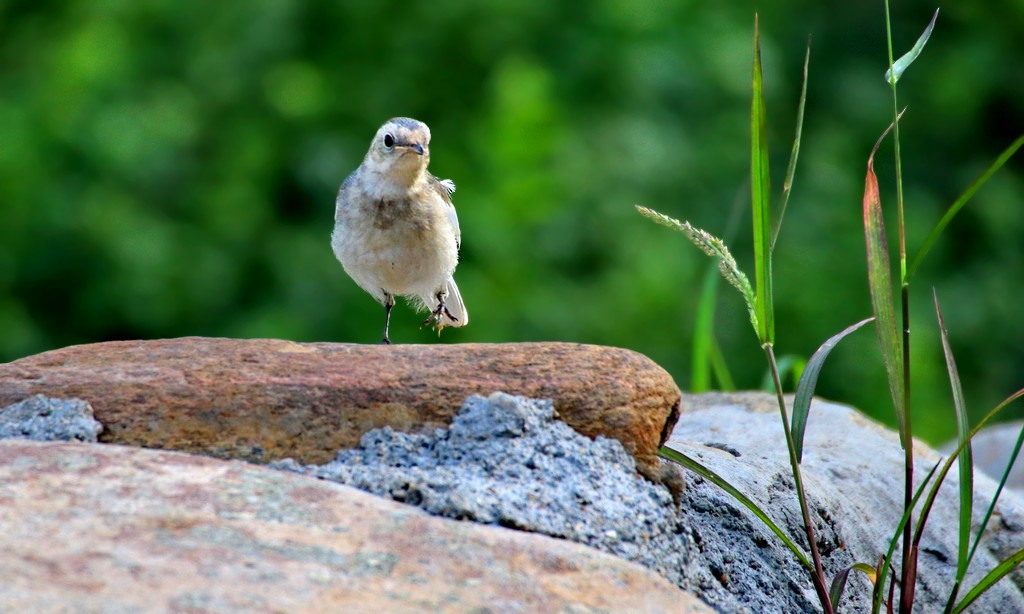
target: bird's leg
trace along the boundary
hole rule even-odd
[[[386,316],[383,340],[383,344],[391,344],[388,333],[391,311],[395,304],[394,296],[384,290]]]
[[[445,302],[447,295],[447,290],[442,290],[435,295],[438,301],[438,305],[423,322],[422,325],[429,325],[433,319],[435,325],[438,329],[442,328],[441,322],[442,314],[454,322],[458,322],[458,318],[454,317],[448,309]]]

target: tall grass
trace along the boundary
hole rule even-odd
[[[937,294],[933,296],[958,428],[958,447],[941,466],[936,465],[920,485],[914,486],[913,431],[911,421],[911,387],[910,282],[919,265],[955,215],[965,206],[976,191],[1024,144],[1024,135],[1013,142],[981,176],[966,189],[936,224],[912,261],[907,258],[900,138],[900,119],[897,82],[922,52],[936,24],[938,10],[910,51],[894,61],[889,3],[885,0],[888,68],[884,76],[892,95],[892,120],[868,156],[862,209],[872,316],[849,326],[826,341],[807,361],[799,377],[790,418],[783,394],[780,361],[776,358],[772,255],[793,184],[799,154],[807,92],[810,43],[805,60],[794,140],[777,218],[773,220],[763,73],[757,16],[754,21],[751,126],[751,202],[755,272],[753,285],[737,264],[724,241],[698,228],[639,205],[640,214],[683,233],[704,252],[717,260],[719,274],[742,295],[768,366],[771,388],[775,391],[809,554],[787,536],[760,506],[720,476],[679,451],[663,447],[661,454],[721,486],[765,524],[804,568],[825,613],[833,613],[839,605],[850,573],[859,570],[873,583],[872,611],[894,611],[897,582],[890,572],[897,546],[901,546],[898,612],[910,614],[914,604],[920,541],[940,487],[956,459],[959,470],[959,517],[956,577],[944,611],[960,612],[1024,560],[1024,548],[1003,561],[957,600],[985,526],[983,521],[972,543],[973,463],[969,442],[983,425],[1024,393],[1023,389],[1008,397],[973,428],[968,424],[962,389]],[[816,385],[826,359],[840,341],[873,320],[888,381],[904,456],[904,512],[885,553],[877,556],[875,564],[861,562],[839,571],[831,580],[826,578],[817,544],[801,471],[804,436]],[[722,365],[714,365],[717,347],[713,331],[713,306],[717,285],[709,278],[703,286],[693,359],[706,362],[695,370],[695,379],[702,390],[709,386],[713,372],[721,385],[729,375]],[[884,213],[874,161],[879,145],[891,132],[894,145],[898,248],[895,259],[889,254]],[[984,518],[990,518],[1012,465],[1024,442],[1024,429]],[[892,259],[899,262],[899,310],[895,298]]]

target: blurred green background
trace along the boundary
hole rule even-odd
[[[753,4],[608,0],[582,4],[524,0],[471,2],[103,0],[64,2],[0,0],[0,362],[71,344],[117,339],[204,335],[373,343],[379,339],[384,311],[346,277],[329,246],[336,190],[359,163],[377,127],[392,115],[414,116],[432,127],[432,172],[455,180],[464,247],[457,278],[473,320],[436,338],[404,305],[393,314],[392,339],[407,343],[557,340],[624,346],[648,354],[689,388],[691,339],[697,295],[709,261],[681,236],[639,217],[632,205],[641,203],[723,235],[735,203],[748,207],[749,113]],[[776,194],[789,156],[806,36],[814,37],[801,166],[776,253],[777,353],[808,356],[825,338],[870,313],[860,209],[867,152],[890,118],[883,4],[878,2],[786,2],[760,6]],[[933,443],[953,435],[954,421],[930,296],[933,285],[942,299],[972,413],[977,416],[1024,383],[1024,153],[980,192],[931,253],[913,286],[915,428]],[[947,3],[927,49],[900,83],[908,230],[912,253],[950,202],[1024,129],[1024,2],[994,1]],[[892,423],[891,406],[872,329],[840,345],[824,372],[818,392]],[[723,285],[716,319],[719,338],[739,387],[759,387],[765,364],[740,299]],[[911,48],[935,5],[906,1],[893,6],[897,56]],[[891,140],[877,162],[892,240],[896,234]],[[730,245],[745,269],[751,270],[748,208]]]

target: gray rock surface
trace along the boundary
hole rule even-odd
[[[386,427],[366,433],[356,449],[340,451],[335,461],[321,466],[282,461],[271,465],[350,485],[422,508],[435,515],[533,531],[582,543],[648,567],[683,588],[702,582],[716,590],[712,579],[691,563],[695,545],[677,517],[669,491],[638,476],[633,459],[617,440],[598,437],[595,441],[581,435],[556,418],[551,402],[495,393],[487,398],[471,396],[449,426],[430,435],[401,433]]]
[[[386,428],[365,434],[358,448],[340,452],[336,461],[320,466],[283,462],[277,466],[351,485],[422,508],[436,515],[541,533],[585,544],[643,565],[700,597],[720,612],[817,612],[817,600],[804,570],[756,518],[717,487],[692,474],[679,508],[665,488],[637,476],[633,459],[617,440],[581,436],[558,419],[550,403],[497,393],[488,398],[472,397],[449,427],[426,434],[406,434]],[[818,539],[828,577],[855,562],[873,562],[884,552],[902,510],[902,453],[897,436],[848,407],[815,400],[808,427],[803,467]],[[669,445],[702,461],[756,501],[803,547],[804,539],[774,396],[759,393],[690,395],[683,402],[688,409],[674,429]],[[940,611],[953,581],[956,556],[957,480],[955,467],[941,491],[922,543],[916,612]],[[0,431],[4,436],[94,440],[100,428],[82,401],[33,398],[0,411]],[[1024,546],[1024,501],[1005,491],[968,575],[969,588],[1000,560]],[[1024,612],[1024,575],[1018,573],[989,591],[970,611],[1000,613]],[[865,577],[854,573],[841,608],[846,612],[866,612],[870,587]],[[979,473],[976,477],[975,522],[979,523],[996,484]],[[918,483],[941,458],[926,446],[915,443]],[[126,475],[119,469],[98,477],[114,502]],[[61,542],[79,549],[86,541],[82,535],[66,534]],[[103,462],[114,467],[125,449],[111,448]],[[80,521],[85,522],[93,503],[80,506]],[[73,486],[95,470],[61,482]],[[258,489],[245,496],[261,506]],[[10,449],[10,460],[27,452]]]
[[[577,541],[645,565],[680,586],[689,589],[720,612],[784,613],[821,611],[809,580],[795,559],[753,515],[717,487],[691,474],[680,508],[673,507],[668,491],[636,477],[631,461],[616,441],[583,438],[555,418],[549,403],[498,394],[470,399],[448,429],[439,429],[430,435],[410,435],[385,429],[366,434],[358,448],[340,452],[336,461],[323,466],[301,466],[286,461],[278,466],[340,482],[421,507],[434,514],[538,532]],[[896,435],[847,407],[815,401],[805,447],[804,472],[827,578],[856,562],[874,562],[885,549],[902,512],[902,453]],[[805,543],[774,396],[759,393],[690,395],[669,444],[705,463],[760,504],[799,545]],[[944,486],[923,538],[916,612],[942,611],[955,569],[956,474]],[[972,585],[1001,558],[1024,545],[1024,508],[1016,498],[1006,497],[990,524],[990,531],[971,568],[967,584]],[[978,602],[973,611],[999,613],[1024,612],[1024,599],[1015,584],[1004,580]],[[842,603],[844,612],[867,612],[870,586],[863,576],[853,573]],[[918,443],[918,481],[940,459],[933,451]],[[988,479],[977,479],[976,514],[979,520],[994,486]]]
[[[36,395],[19,402],[0,409],[0,439],[25,439],[39,441],[78,441],[95,443],[104,426],[94,419],[92,407],[85,401],[78,399],[56,399],[40,395]]]

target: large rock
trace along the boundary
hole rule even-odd
[[[531,531],[578,542],[643,565],[683,588],[710,584],[711,576],[692,566],[695,547],[685,526],[680,525],[670,492],[637,475],[634,459],[626,452],[620,442],[600,436],[592,441],[555,418],[551,402],[495,393],[487,397],[470,397],[448,427],[425,434],[409,434],[386,428],[366,433],[357,448],[340,452],[335,460],[325,465],[300,466],[290,461],[273,465],[333,480],[417,506],[432,514]]]
[[[0,441],[0,612],[76,611],[331,612],[493,611],[498,612],[712,612],[695,598],[639,566],[563,540],[439,518],[332,483],[237,462],[197,457],[178,453],[81,444]]]
[[[68,347],[0,365],[0,408],[35,394],[88,400],[105,429],[100,441],[145,447],[170,449],[262,462],[288,457],[307,463],[325,463],[341,448],[353,447],[366,430],[386,426],[405,431],[427,432],[447,424],[468,395],[503,391],[535,398],[551,398],[561,418],[586,436],[605,435],[619,440],[638,461],[639,469],[651,478],[661,471],[656,454],[678,417],[680,394],[670,375],[646,357],[625,349],[562,343],[430,345],[363,345],[191,337],[165,340],[114,342]]]
[[[366,434],[358,448],[341,453],[329,465],[291,468],[351,485],[418,506],[434,514],[520,528],[577,541],[645,565],[723,612],[820,612],[808,576],[789,552],[754,516],[715,485],[695,477],[677,509],[663,490],[637,477],[617,441],[588,440],[552,419],[550,404],[495,393],[492,397],[470,399],[449,428],[415,436],[385,429]],[[902,512],[902,454],[897,436],[846,407],[815,400],[802,465],[816,525],[816,535],[829,579],[855,562],[874,562],[885,549]],[[685,412],[668,444],[698,458],[762,506],[799,544],[805,541],[774,395],[754,394],[687,396]],[[922,542],[918,612],[941,611],[954,574],[957,496],[955,475],[941,492]],[[1014,496],[1003,499],[967,581],[971,585],[999,560],[1024,545],[1024,509]],[[976,606],[979,612],[1024,612],[1024,599],[1011,581],[1003,581]],[[840,611],[868,612],[869,585],[862,575],[853,574]],[[978,522],[995,484],[978,477]],[[919,479],[939,459],[932,451],[918,447]]]
[[[903,511],[903,455],[898,436],[849,407],[814,400],[808,424],[802,467],[818,542],[829,580],[841,569],[855,562],[875,563],[886,550]],[[759,504],[807,552],[775,396],[761,393],[686,395],[686,408],[667,445],[703,462]],[[682,504],[683,522],[693,530],[700,552],[696,560],[712,571],[732,596],[755,612],[820,612],[807,575],[790,554],[753,515],[713,484],[690,475]],[[955,576],[957,551],[958,485],[955,463],[929,518],[921,544],[916,612],[942,612]],[[968,589],[1000,561],[1024,546],[1024,503],[1015,495],[1004,491],[964,583]],[[971,611],[1006,614],[1024,612],[1020,578],[1004,579],[975,603]],[[869,584],[861,574],[854,572],[844,601],[843,611],[866,612]],[[996,486],[992,480],[978,473],[975,477],[974,522],[980,523]],[[925,445],[915,441],[916,481],[918,485],[941,457]]]

